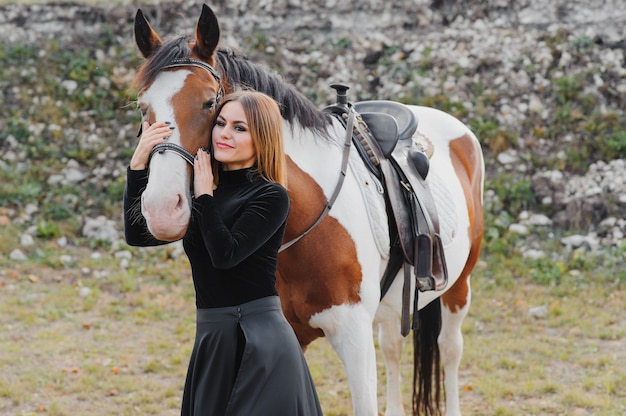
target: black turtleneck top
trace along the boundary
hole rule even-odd
[[[238,305],[256,299],[277,294],[275,283],[278,251],[282,241],[289,208],[289,199],[286,189],[279,184],[268,182],[258,175],[253,168],[220,172],[220,181],[212,196],[205,194],[194,200],[191,223],[183,240],[183,246],[191,264],[193,280],[196,292],[196,306],[200,309]],[[146,246],[165,244],[165,242],[157,240],[147,231],[145,220],[134,206],[139,203],[139,198],[147,183],[147,172],[128,170],[124,199],[125,238],[129,245]]]

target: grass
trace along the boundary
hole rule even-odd
[[[616,318],[615,312],[625,300],[626,292],[622,289],[593,284],[586,290],[570,288],[566,297],[562,292],[563,288],[526,283],[522,276],[512,290],[504,290],[486,280],[474,279],[474,293],[478,293],[464,326],[466,341],[464,361],[474,375],[471,391],[485,398],[491,409],[506,409],[508,402],[516,404],[515,411],[500,414],[533,414],[587,414],[622,414],[626,396],[610,386],[619,385],[623,390],[626,379],[619,369],[620,358],[626,353],[623,327],[625,322]],[[537,319],[529,316],[528,309],[545,304],[549,313],[545,319]],[[584,394],[577,400],[571,400],[582,387]]]
[[[189,286],[162,280],[153,265],[146,268],[147,281],[133,277],[130,271],[124,276],[113,266],[105,279],[84,274],[83,268],[64,269],[45,267],[30,269],[4,268],[0,285],[2,301],[0,308],[2,332],[0,338],[1,350],[8,352],[2,357],[3,378],[0,384],[0,413],[17,415],[44,412],[57,415],[92,414],[165,414],[174,414],[179,405],[181,384],[184,379],[186,361],[193,341],[193,303]],[[167,266],[168,273],[179,273],[181,266],[175,263]],[[92,287],[91,295],[79,296],[80,287]],[[93,268],[105,273],[100,263]],[[112,266],[110,257],[107,262]]]
[[[101,249],[100,259],[92,259],[88,248],[65,249],[78,260],[72,268],[51,260],[48,265],[24,263],[3,265],[0,277],[0,363],[3,375],[0,381],[0,415],[142,414],[165,415],[177,413],[194,333],[193,291],[186,258],[171,259],[167,248],[135,250],[128,269],[120,268],[112,250]],[[526,274],[499,276],[500,269],[511,265],[490,262],[493,253],[486,252],[473,277],[473,300],[469,315],[463,325],[465,349],[460,372],[461,404],[464,414],[525,415],[618,415],[626,411],[626,375],[619,364],[626,358],[626,321],[620,312],[626,302],[624,283],[612,283],[603,275],[584,270],[580,279],[587,283],[582,288],[564,281],[545,284],[535,282]],[[352,415],[349,388],[339,359],[326,341],[322,339],[311,344],[306,355],[327,416]],[[404,399],[408,410],[412,369],[410,342],[408,338],[403,354]],[[384,409],[384,368],[378,351],[380,410]],[[547,317],[540,319],[529,316],[528,310],[537,306],[546,306]],[[90,289],[89,293],[79,291],[85,287]]]

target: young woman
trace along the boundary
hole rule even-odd
[[[283,315],[275,286],[277,256],[284,232],[289,206],[285,175],[286,165],[282,140],[282,121],[278,105],[269,97],[259,92],[243,91],[226,96],[218,108],[211,136],[211,154],[199,149],[194,166],[194,216],[183,241],[185,251],[190,261],[196,294],[197,318],[196,337],[187,374],[182,403],[182,416],[220,416],[227,415],[250,416],[290,416],[322,414],[315,388],[295,334]],[[147,184],[146,171],[150,150],[168,134],[169,128],[165,122],[144,125],[143,132],[130,164],[124,198],[125,235],[129,244],[142,246],[162,243],[150,236],[143,219],[133,217],[131,207]]]

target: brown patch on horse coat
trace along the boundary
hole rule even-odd
[[[467,304],[468,300],[469,286],[468,282],[469,274],[465,272],[468,268],[466,266],[463,271],[463,272],[455,282],[453,286],[441,296],[442,301],[444,306],[454,313],[463,308]]]
[[[470,226],[468,230],[471,247],[464,269],[455,284],[441,297],[444,305],[449,309],[454,312],[466,305],[468,300],[469,284],[468,280],[472,270],[479,258],[484,226],[484,222],[482,202],[482,166],[481,153],[478,143],[466,134],[450,142],[450,156],[457,175],[462,185],[467,203]]]
[[[175,110],[176,127],[179,131],[181,139],[181,145],[194,156],[201,146],[207,147],[211,136],[213,115],[214,109],[203,108],[205,103],[215,98],[217,92],[213,78],[206,70],[198,68],[184,68],[192,72],[187,78],[182,88],[171,98],[172,106]]]
[[[317,338],[323,336],[322,330],[309,327],[310,316],[336,305],[359,303],[360,299],[359,291],[362,279],[362,271],[357,259],[356,246],[346,229],[334,218],[326,216],[322,222],[308,234],[293,245],[280,253],[278,259],[277,286],[285,315],[294,329],[303,348]],[[288,185],[291,204],[284,241],[289,241],[306,231],[315,221],[323,210],[327,200],[322,190],[312,177],[299,168],[288,157]]]

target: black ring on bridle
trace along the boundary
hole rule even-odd
[[[171,61],[171,63],[163,67],[163,69],[167,69],[179,67],[188,67],[190,66],[204,69],[209,72],[218,83],[219,87],[216,97],[216,108],[224,95],[224,90],[221,81],[221,77],[215,68],[204,62],[196,59],[187,58],[185,59],[175,59]],[[176,153],[188,162],[193,168],[194,162],[194,156],[183,147],[175,143],[166,142],[155,145],[150,153],[148,163],[154,154],[157,153],[161,154],[166,151],[170,151]],[[141,125],[137,136],[139,137],[143,131]]]

